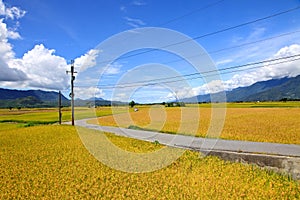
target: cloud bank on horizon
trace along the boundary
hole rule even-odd
[[[64,57],[57,55],[55,49],[48,49],[43,43],[37,44],[31,49],[27,50],[22,57],[17,57],[12,44],[11,40],[22,40],[22,33],[18,32],[18,28],[14,27],[9,27],[7,21],[12,21],[19,25],[18,20],[26,16],[26,11],[20,8],[9,5],[0,0],[0,81],[1,87],[23,89],[62,90],[67,90],[69,87],[69,76],[64,72],[70,68],[67,61]],[[187,91],[184,88],[177,94],[179,98],[184,98],[204,94],[217,92],[224,88],[226,90],[230,90],[237,87],[248,86],[256,82],[276,78],[289,77],[293,77],[300,74],[300,60],[271,66],[266,66],[246,72],[237,72],[222,82],[218,81],[214,81],[195,86]],[[97,65],[96,61],[96,57],[101,55],[101,50],[92,48],[75,59],[75,67],[84,71],[92,67]],[[273,54],[269,59],[277,58],[300,54],[300,41],[295,40],[294,42],[281,43]],[[80,88],[75,89],[76,97],[86,99],[94,96],[110,99],[103,90],[92,85],[84,89]],[[115,62],[107,68],[106,75],[111,76],[116,76],[121,75],[122,68],[126,63]],[[142,20],[137,18],[123,17],[128,25],[132,27],[137,27],[144,26],[147,24]],[[159,101],[174,99],[174,94],[169,92],[160,94]],[[229,57],[225,59],[216,61],[217,64],[221,66],[232,62],[235,58]],[[144,6],[147,4],[143,1],[133,1],[131,5],[140,6]],[[250,37],[254,37],[258,34],[262,34],[263,29],[259,29]],[[121,5],[119,8],[122,12],[127,12],[127,7]]]

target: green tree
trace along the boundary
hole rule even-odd
[[[131,108],[135,106],[137,104],[132,100],[129,104]]]

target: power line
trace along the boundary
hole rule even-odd
[[[213,75],[204,75],[206,76],[196,77],[192,77],[187,79],[181,80],[167,81],[165,82],[151,83],[144,85],[128,86],[116,86],[112,88],[126,88],[140,86],[148,86],[159,85],[168,83],[179,82],[190,80],[200,79],[200,78],[212,76]],[[219,74],[226,74],[240,71],[244,71],[252,69],[265,67],[268,66],[281,64],[295,61],[300,60],[300,58],[296,58],[291,60],[278,62],[276,63],[272,63],[260,66],[257,66],[245,69],[231,71],[229,72],[223,72]],[[296,55],[293,56],[300,56],[300,54]],[[102,88],[105,89],[107,88]]]
[[[113,88],[125,88],[141,86],[150,86],[162,84],[172,83],[185,81],[189,80],[202,79],[206,77],[209,77],[219,75],[217,74],[209,74],[207,75],[195,77],[192,77],[184,79],[179,80],[167,81],[154,83],[144,84],[135,85],[123,86],[117,86]],[[299,58],[297,59],[296,59],[274,63],[258,66],[253,67],[241,70],[236,70],[228,72],[222,72],[219,74],[227,74],[240,71],[244,71],[252,69],[260,68],[268,66],[276,65],[285,63],[290,62],[297,61],[295,60],[300,60],[300,58]]]
[[[222,72],[219,74],[229,74],[235,72],[247,71],[253,69],[261,68],[263,67],[275,65],[282,64],[290,62],[294,62],[295,61],[300,60],[300,58],[295,58],[297,59],[293,59],[291,60],[285,61],[274,63],[263,65],[252,67],[244,69],[230,71],[228,72]],[[209,75],[205,75],[207,76],[203,76],[206,77],[211,76]]]
[[[300,9],[300,6],[298,6],[287,10],[270,15],[265,17],[259,18],[255,20],[250,21],[234,26],[223,29],[199,36],[193,38],[193,40],[196,40],[205,37],[213,35],[224,32],[230,30],[231,30],[244,26],[259,22],[264,20],[268,19],[285,14],[292,12],[296,10]],[[191,40],[187,40],[185,41],[179,42],[178,44],[186,42]],[[175,45],[174,43],[173,45]]]
[[[210,54],[218,53],[224,51],[231,49],[237,48],[245,46],[262,42],[275,39],[282,37],[288,36],[293,34],[300,33],[300,30],[290,32],[281,34],[263,39],[250,42],[237,45],[220,49],[215,50],[207,52]],[[181,76],[169,77],[157,79],[150,80],[150,81],[163,80],[177,78],[183,76]],[[178,59],[166,62],[163,62],[163,64],[167,64],[177,62],[184,60],[183,58],[180,58]],[[110,87],[110,85],[97,85],[97,87]],[[193,55],[186,58],[189,58],[195,57],[201,55],[203,54],[201,54],[196,54],[198,55]],[[244,70],[237,70],[235,71],[229,72],[229,73],[242,71]],[[139,81],[141,82],[133,82],[136,83],[144,83],[144,81]],[[78,86],[75,87],[91,87],[89,86],[82,86]],[[185,76],[192,75],[194,74],[189,74],[187,75],[182,75]],[[226,73],[219,73],[222,74],[227,74],[228,72]],[[255,66],[254,68],[250,68],[252,69],[256,68]],[[258,68],[260,68],[259,66]],[[225,67],[224,69],[226,69]],[[129,82],[128,84],[130,84]]]
[[[298,30],[294,31],[285,33],[270,37],[259,40],[254,41],[240,44],[229,47],[224,48],[211,51],[207,52],[209,54],[213,54],[228,50],[232,49],[246,46],[263,42],[270,40],[276,39],[282,37],[288,36],[293,34],[300,33],[300,30]],[[166,62],[161,63],[164,64],[168,64],[183,61],[181,60],[186,60],[182,58],[179,58],[177,59]],[[187,58],[191,58],[203,55],[206,55],[206,53],[198,53],[198,54],[186,57]]]
[[[253,65],[261,64],[265,63],[272,62],[285,59],[292,58],[300,56],[300,54],[294,54],[296,55],[289,56],[273,59],[272,59],[261,61],[249,63],[242,65],[234,66],[221,69],[217,70],[212,70],[209,72],[205,72],[208,73],[216,71],[222,71],[230,69],[240,68]]]
[[[214,6],[226,0],[220,0],[215,2],[214,2],[206,5],[202,7],[195,9],[189,12],[182,15],[169,20],[156,25],[153,26],[160,27],[161,27],[171,23],[175,21],[177,21],[193,14],[206,9]]]
[[[259,40],[254,41],[241,44],[233,46],[220,49],[207,52],[208,54],[212,54],[217,53],[231,49],[237,48],[250,45],[255,44],[262,42],[264,42],[270,40],[276,39],[282,37],[288,36],[293,34],[300,33],[300,30],[296,30],[291,32],[285,33],[270,37]],[[166,62],[162,62],[162,64],[168,64],[178,62],[186,59],[183,58],[180,58],[178,59]],[[201,53],[199,54],[186,57],[187,58],[191,58],[203,55],[207,55],[205,53]],[[168,78],[161,78],[164,79],[170,79]]]
[[[245,71],[251,69],[259,68],[267,66],[274,65],[300,60],[300,58],[298,58],[291,60],[286,60],[287,59],[294,58],[300,56],[300,54],[295,54],[295,55],[278,58],[274,59],[270,59],[256,62],[246,63],[247,64],[233,66],[217,70],[211,70],[203,72],[199,72],[183,75],[170,77],[154,79],[150,80],[139,81],[131,83],[126,83],[121,86],[109,85],[94,85],[94,86],[103,88],[104,89],[123,88],[140,86],[142,83],[142,86],[147,86],[161,84],[176,82],[189,80],[196,79],[204,77],[212,76],[212,74],[210,73],[216,72],[222,74],[231,73],[236,71],[224,72],[223,71],[234,69],[242,68],[254,65],[264,64],[266,65],[261,66],[257,66],[240,70],[237,71],[241,71]],[[182,80],[175,80],[169,81],[157,82],[157,81],[174,79],[179,78],[194,76],[196,75],[201,76],[199,77],[193,77]],[[81,85],[75,87],[91,87],[91,85],[89,86],[79,86]],[[282,62],[273,63],[269,63],[275,61],[280,61]]]
[[[253,65],[261,64],[271,62],[282,60],[290,58],[292,58],[300,56],[300,54],[296,54],[296,55],[289,56],[273,59],[266,60],[255,62],[245,64],[241,65],[233,66],[221,69],[212,70],[204,72],[199,72],[183,75],[171,77],[163,78],[158,79],[150,80],[147,82],[154,81],[165,80],[177,78],[186,77],[197,75],[208,74],[214,72],[225,71],[231,69],[241,68]],[[140,82],[128,83],[127,85],[139,83],[143,83],[146,81],[138,81]],[[99,85],[99,87],[105,87],[105,85]]]
[[[221,0],[211,3],[199,8],[193,10],[180,16],[173,18],[159,24],[153,26],[159,27],[172,23],[172,22],[177,21],[193,14],[206,9],[214,6],[226,0]]]
[[[191,39],[175,43],[162,47],[160,48],[164,48],[184,43],[190,41],[195,40],[213,35],[238,28],[241,27],[255,23],[278,16],[300,9],[300,6],[297,6],[297,7],[280,12],[261,18],[260,18],[247,22],[234,26],[223,29],[209,33],[192,38]],[[214,53],[217,52],[223,51],[228,49],[235,48],[255,43],[264,41],[275,38],[284,36],[289,34],[293,34],[298,32],[300,31],[295,31],[295,32],[284,34],[266,39],[253,42],[246,43],[233,47],[226,48],[214,51]],[[134,54],[129,55],[116,59],[118,60],[136,56],[150,52],[155,51],[157,51],[157,49],[151,49],[146,51],[145,51]],[[251,65],[251,63],[244,65],[240,66],[236,66],[228,68],[229,69],[225,68],[220,70],[215,71],[219,71],[231,69],[243,67]],[[98,87],[110,87],[115,88],[115,86],[103,85],[105,86],[98,85]],[[108,60],[99,63],[97,64],[105,63],[113,61],[114,60]],[[177,78],[175,77],[171,77],[169,78],[163,78],[165,79],[163,80]],[[188,75],[182,75],[185,76],[191,76],[196,74],[190,74]],[[266,60],[268,61],[263,61],[266,62],[270,62],[273,60]],[[210,73],[214,71],[209,71],[211,72],[203,72],[206,73]],[[76,86],[79,87],[86,87],[84,86]],[[283,59],[289,58],[287,57],[285,58],[280,58]],[[252,66],[253,65],[256,63],[252,63]],[[257,64],[261,62],[257,62],[256,65]],[[129,87],[125,85],[124,87]],[[299,56],[297,55],[296,55],[294,56]]]
[[[150,86],[163,84],[179,82],[190,80],[200,79],[201,78],[213,76],[218,75],[216,74],[212,74],[208,75],[200,76],[196,77],[192,77],[184,79],[178,80],[169,81],[153,83],[139,85],[121,86],[117,86],[113,88],[125,88],[141,86]],[[286,61],[279,62],[277,63],[273,63],[265,65],[257,66],[249,68],[242,70],[236,70],[228,72],[222,72],[219,74],[227,74],[240,71],[244,71],[257,68],[261,68],[263,67],[275,65],[291,62],[298,60],[300,60],[300,58],[295,59]]]
[[[232,49],[246,46],[263,42],[270,40],[276,39],[282,37],[283,37],[294,34],[299,33],[300,33],[300,30],[296,30],[296,31],[285,33],[278,35],[266,38],[263,39],[250,42],[244,43],[237,45],[220,49],[215,50],[207,52],[209,54],[213,54],[228,50]],[[181,60],[185,60],[182,58],[178,58],[180,59],[171,60],[173,61],[164,62],[161,64],[168,64],[183,61]],[[186,57],[187,58],[191,58],[196,57],[200,55],[206,55],[205,53],[201,53],[199,54],[198,54]]]
[[[116,60],[118,60],[133,57],[147,53],[155,51],[159,51],[157,50],[162,49],[169,47],[174,46],[185,43],[191,41],[200,39],[206,37],[214,35],[239,28],[245,26],[252,24],[269,19],[275,17],[289,13],[297,10],[300,9],[300,6],[298,6],[296,7],[269,15],[265,17],[260,18],[246,22],[233,26],[223,29],[215,31],[202,35],[194,37],[193,38],[178,42],[174,43],[155,49],[151,49],[133,54],[121,57],[117,59]],[[115,60],[107,60],[105,61],[100,62],[97,64],[109,63]]]
[[[169,20],[165,22],[158,25],[158,26],[162,26],[166,25],[175,21],[177,21],[181,19],[191,15],[195,13],[206,9],[214,6],[226,0],[221,0],[216,2],[215,2],[204,6],[200,8],[195,9],[185,14],[175,18]]]

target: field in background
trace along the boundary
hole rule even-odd
[[[154,130],[169,133],[176,133],[206,137],[214,137],[215,134],[207,135],[207,131],[210,125],[211,115],[211,104],[187,104],[186,107],[167,107],[155,105],[153,106],[138,106],[139,111],[134,113],[132,108],[124,107],[105,107],[91,108],[79,107],[75,109],[75,118],[78,119],[97,117],[102,117],[97,121],[91,119],[90,123],[100,123],[101,125],[116,126]],[[300,102],[261,102],[257,103],[226,103],[227,108],[224,128],[219,138],[227,139],[242,140],[265,142],[272,142],[294,144],[300,144]],[[21,110],[0,109],[0,122],[10,122],[2,125],[0,130],[23,126],[30,126],[38,124],[52,124],[58,122],[58,111],[56,108],[46,109],[26,109],[22,108]],[[63,108],[62,121],[71,121],[71,112],[70,108]],[[224,104],[215,104],[221,108]],[[110,115],[114,112],[114,116]]]
[[[38,108],[34,109],[30,109],[22,108],[21,110],[13,109],[14,110],[4,109],[0,109],[0,122],[12,122],[28,124],[50,124],[57,123],[59,119],[58,118],[58,108],[48,108],[42,109]],[[92,118],[97,116],[98,117],[102,116],[111,115],[112,113],[111,107],[85,108],[87,107],[76,107],[75,110],[75,119]],[[71,108],[62,108],[62,121],[71,121]],[[127,108],[123,107],[119,107],[114,109],[114,113],[122,113],[127,111]]]
[[[241,140],[264,142],[269,142],[293,144],[300,144],[300,113],[299,102],[267,102],[265,103],[228,103],[227,106],[225,122],[220,137],[224,139]],[[215,137],[214,133],[206,135],[211,123],[211,104],[203,104],[197,105],[195,104],[184,107],[145,106],[140,106],[138,112],[133,112],[112,116],[99,117],[98,121],[90,120],[89,123],[98,123],[107,126],[116,126],[139,129],[154,130],[169,133],[177,133],[190,135],[194,135],[202,137]],[[216,105],[222,107],[222,103]]]
[[[24,128],[16,127],[7,131],[8,125],[0,122],[0,199],[20,198],[24,199],[37,198],[66,199],[70,198],[79,199],[95,198],[116,199],[128,198],[133,199],[240,199],[300,199],[300,184],[287,177],[250,165],[226,162],[215,157],[199,158],[198,153],[187,151],[182,157],[166,168],[151,173],[133,174],[117,171],[104,165],[93,157],[84,147],[74,127],[63,125],[44,125]],[[146,152],[155,150],[162,147],[160,145],[117,136],[106,133],[107,137],[116,145],[128,151],[139,152]],[[88,132],[93,130],[83,129]]]
[[[289,101],[285,102],[250,102],[232,103],[227,103],[225,104],[227,108],[300,108],[300,101]],[[187,106],[191,106],[193,107],[197,106],[202,107],[211,107],[211,104],[209,103],[204,103],[200,104],[187,104]]]

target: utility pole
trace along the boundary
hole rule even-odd
[[[61,102],[61,91],[59,91],[58,101],[59,115],[59,123],[60,125],[62,120],[62,116],[61,107],[62,109]]]
[[[69,96],[71,97],[71,102],[72,118],[72,124],[74,127],[74,82],[75,78],[74,73],[78,73],[76,72],[74,72],[74,60],[71,60],[71,71],[66,71],[67,75],[69,73],[71,73],[71,92]]]

